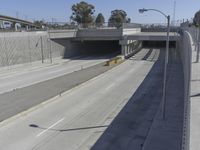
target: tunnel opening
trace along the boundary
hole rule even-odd
[[[80,47],[80,49],[82,54],[91,55],[106,55],[113,54],[117,55],[121,53],[121,46],[119,45],[119,41],[81,41],[80,43],[79,41]]]
[[[142,41],[142,44],[143,48],[166,48],[166,41]],[[176,48],[176,41],[170,41],[169,46],[169,48]]]
[[[95,41],[83,41],[69,40],[65,42],[64,41],[65,45],[64,58],[70,58],[81,55],[82,56],[95,56],[99,57],[100,56],[104,56],[108,58],[117,56],[117,55],[121,54],[121,45],[120,45],[118,40],[107,41],[103,40]]]

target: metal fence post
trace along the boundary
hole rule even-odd
[[[30,40],[30,36],[28,32],[28,42],[29,54],[29,59],[31,65],[32,63],[32,54]]]
[[[43,43],[43,39],[41,35],[40,39],[41,37],[41,53],[42,59],[42,63],[44,63],[44,56]]]
[[[50,59],[50,63],[52,63],[53,62],[52,57],[52,49],[51,42],[50,35],[49,31],[47,31],[48,33],[49,38],[48,36],[49,47],[49,51]]]
[[[6,39],[5,32],[4,33],[4,39],[5,53],[7,66],[9,66],[9,62],[8,51]]]
[[[198,28],[197,33],[198,33],[197,44],[197,51],[196,58],[196,62],[199,63],[199,59],[200,47],[200,32],[199,34],[200,30]]]

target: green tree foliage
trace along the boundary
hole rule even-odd
[[[105,19],[102,13],[99,13],[97,16],[97,17],[95,21],[95,22],[98,27],[102,27],[105,22]]]
[[[77,23],[79,24],[83,24],[86,28],[89,24],[90,25],[94,23],[94,19],[93,15],[95,11],[95,7],[94,6],[83,1],[79,3],[73,5],[71,9],[72,9],[72,11],[71,20],[72,20]]]
[[[34,20],[34,24],[39,27],[42,28],[42,26],[46,26],[45,22],[42,20],[38,21],[40,20],[36,20],[35,22]]]
[[[111,15],[108,22],[109,24],[109,26],[120,28],[121,27],[123,23],[130,23],[131,21],[131,19],[127,17],[127,13],[123,10],[113,10],[111,13]]]
[[[200,9],[197,13],[196,11],[193,21],[193,23],[195,26],[199,26],[200,28]]]

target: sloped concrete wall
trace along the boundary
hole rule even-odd
[[[190,88],[191,70],[191,62],[192,44],[192,37],[189,32],[185,31],[184,30],[180,39],[179,44],[178,44],[182,59],[184,75],[184,120],[183,129],[182,146],[182,150],[189,150],[189,139],[190,117],[189,119],[190,113]]]
[[[61,45],[53,41],[49,40],[49,36],[47,32],[11,32],[7,33],[0,33],[0,67],[4,66],[8,66],[18,64],[27,63],[35,61],[41,60],[43,54],[44,59],[49,59],[51,54],[53,58],[54,57],[58,57],[63,56],[63,55],[65,48]]]

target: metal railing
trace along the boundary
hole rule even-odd
[[[103,29],[101,28],[110,29],[114,29],[131,28],[140,28],[141,26],[141,24],[135,23],[116,23],[118,22],[111,23],[107,22],[103,23],[81,23],[79,24],[71,22],[47,22],[42,25],[41,24],[41,29],[32,28],[26,29],[28,28],[20,28],[16,31],[15,30],[14,28],[2,28],[1,27],[0,32],[12,32],[34,31],[38,31],[57,30],[62,30],[79,29]]]

